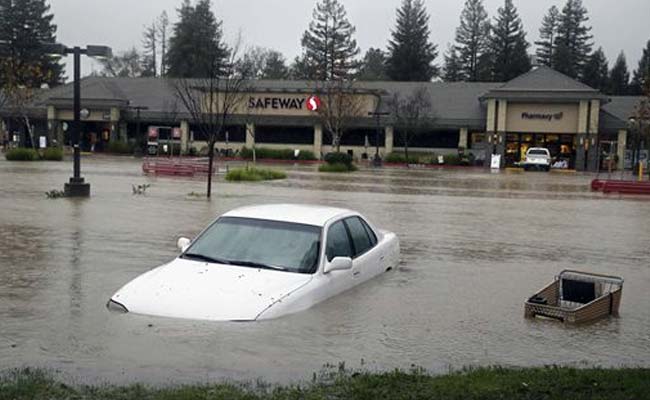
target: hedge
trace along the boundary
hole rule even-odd
[[[6,151],[5,156],[6,160],[11,161],[35,161],[39,159],[39,155],[37,151],[33,149],[29,148],[16,148]]]

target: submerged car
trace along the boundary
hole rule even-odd
[[[275,318],[301,311],[398,266],[400,253],[399,240],[394,233],[377,229],[359,213],[344,209],[303,205],[263,205],[236,209],[219,217],[192,241],[186,238],[179,238],[180,256],[168,263],[143,274],[127,284],[113,295],[107,305],[109,310],[155,316],[218,321],[249,321]]]

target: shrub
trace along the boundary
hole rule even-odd
[[[112,141],[110,142],[109,142],[107,151],[108,153],[123,154],[129,154],[133,153],[134,149],[133,145],[127,142],[119,141]]]
[[[271,180],[286,179],[286,173],[279,171],[270,169],[266,169],[252,168],[246,167],[248,168],[240,168],[234,169],[229,171],[226,176],[226,180],[231,181],[260,181]]]
[[[49,147],[44,150],[41,157],[42,160],[51,161],[62,161],[63,159],[63,149],[59,147]]]
[[[325,155],[324,159],[327,163],[331,165],[336,164],[343,164],[351,168],[353,160],[352,156],[346,153],[336,152],[332,152],[334,153],[329,153]]]
[[[312,151],[304,150],[300,150],[298,157],[294,157],[294,150],[289,148],[285,149],[274,149],[261,147],[255,149],[256,159],[266,159],[289,160],[315,160],[317,159]],[[243,147],[240,152],[240,156],[245,159],[249,160],[253,160],[253,150],[246,147]]]
[[[461,159],[459,155],[453,154],[447,154],[449,155],[444,155],[444,163],[447,165],[453,165],[451,166],[461,165]]]
[[[323,164],[319,167],[319,171],[321,172],[344,173],[356,171],[357,167],[352,164],[348,165],[341,163],[334,163],[332,164]]]
[[[386,157],[384,161],[390,163],[406,163],[406,158],[404,154],[405,153],[401,153],[393,152],[394,153],[389,153]],[[417,155],[409,155],[408,163],[411,164],[416,164],[420,162],[420,157]]]
[[[11,161],[34,161],[40,159],[37,151],[33,149],[29,148],[14,148],[16,149],[11,149],[6,152],[5,156],[6,160]]]

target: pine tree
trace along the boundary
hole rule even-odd
[[[553,68],[553,63],[555,55],[557,37],[560,17],[559,9],[555,6],[552,6],[548,11],[548,12],[543,19],[542,26],[539,31],[540,36],[540,40],[536,42],[537,48],[536,54],[538,63]]]
[[[584,73],[584,67],[591,52],[592,46],[591,40],[593,36],[589,33],[592,27],[584,25],[590,20],[587,14],[587,10],[583,5],[581,0],[568,0],[562,11],[560,18],[558,29],[557,46],[552,65],[557,70],[575,79],[580,79]]]
[[[492,73],[494,80],[503,82],[508,81],[530,70],[531,65],[527,50],[530,46],[526,39],[526,34],[516,8],[511,0],[505,0],[504,6],[498,9],[498,14],[492,26],[492,33],[490,46],[493,60]]]
[[[311,66],[307,69],[314,72],[309,78],[315,80],[337,80],[350,78],[356,67],[355,57],[360,53],[356,41],[353,37],[357,29],[348,21],[344,6],[337,0],[320,0],[313,13],[313,19],[308,28],[304,33],[301,42],[304,50],[305,60]]]
[[[627,95],[629,92],[630,75],[625,56],[623,52],[621,52],[618,57],[609,75],[608,95],[620,96]]]
[[[143,50],[142,67],[142,76],[147,77],[157,77],[157,69],[158,27],[154,21],[150,26],[145,27],[145,31],[143,33],[143,39],[142,43],[144,51]]]
[[[458,52],[461,69],[464,80],[469,81],[490,80],[486,75],[490,69],[490,65],[485,65],[490,63],[489,51],[490,35],[491,27],[488,19],[488,15],[483,4],[483,0],[466,0],[464,8],[462,12],[460,25],[456,31],[456,48]]]
[[[53,15],[50,11],[50,7],[45,0],[0,0],[0,43],[3,43],[0,50],[0,86],[11,84],[18,87],[38,88],[43,84],[54,86],[63,82],[63,65],[59,62],[61,57],[52,57],[44,48],[45,43],[55,43],[57,26],[53,22]]]
[[[386,57],[384,53],[381,49],[370,48],[366,53],[361,64],[361,66],[356,78],[361,81],[380,81],[389,80],[386,69]]]
[[[463,79],[460,62],[455,46],[449,46],[445,55],[445,62],[442,77],[444,81],[449,82],[453,82],[462,81]]]
[[[316,75],[316,71],[314,65],[307,60],[306,56],[303,53],[302,55],[295,57],[289,69],[289,75],[290,79],[295,80],[311,80]]]
[[[438,54],[437,46],[430,42],[429,15],[422,0],[403,0],[401,7],[397,11],[397,23],[395,28],[392,32],[392,37],[388,45],[388,57],[386,63],[387,74],[393,81],[429,81],[439,73],[438,69],[433,63]]]
[[[608,61],[601,47],[590,56],[588,61],[585,66],[582,82],[593,88],[604,92],[608,89],[609,73]]]
[[[286,64],[286,61],[283,55],[278,51],[274,50],[270,50],[267,54],[266,61],[263,69],[261,79],[268,79],[281,80],[289,78],[289,69]]]
[[[630,94],[637,95],[644,95],[642,94],[650,95],[650,39],[644,49],[637,68],[634,72],[632,83],[630,89]]]
[[[211,0],[198,0],[196,6],[192,6],[189,0],[185,0],[178,10],[179,20],[174,26],[172,35],[170,39],[167,57],[168,65],[168,76],[179,78],[197,78],[206,77],[221,73],[224,69],[230,52],[222,40],[222,22],[218,20],[211,10]]]
[[[163,77],[167,74],[167,52],[169,37],[169,19],[166,11],[163,11],[160,16],[158,20],[158,33],[160,40],[161,55],[160,60],[160,70],[159,75]]]

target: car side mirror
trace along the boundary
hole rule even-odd
[[[182,237],[178,239],[177,244],[178,249],[182,252],[185,252],[191,243],[191,240],[187,238],[183,237]]]
[[[332,261],[326,264],[324,269],[324,273],[327,274],[333,271],[349,270],[352,269],[352,259],[348,257],[335,257]]]

